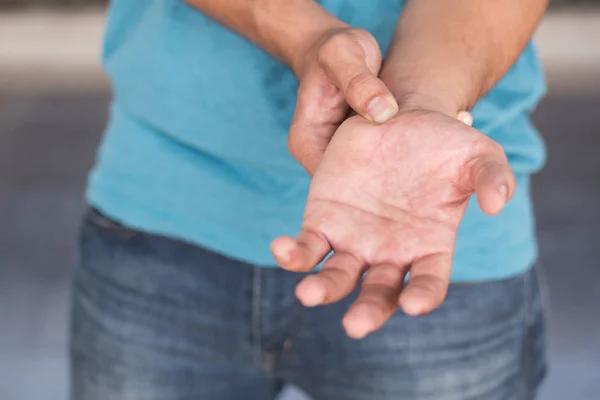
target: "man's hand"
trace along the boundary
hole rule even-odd
[[[304,279],[297,287],[296,296],[308,307],[338,301],[349,294],[359,283],[366,272],[358,298],[344,318],[344,325],[350,337],[361,338],[382,326],[399,305],[408,315],[421,315],[432,311],[442,303],[448,289],[456,233],[470,197],[475,193],[482,210],[490,215],[498,214],[515,191],[515,179],[501,146],[470,126],[439,112],[416,110],[401,113],[387,124],[377,125],[356,116],[343,123],[331,141],[312,181],[301,232],[296,238],[280,237],[273,242],[272,251],[280,266],[292,271],[310,271],[333,250],[334,254],[325,263],[321,271]],[[404,288],[405,276],[410,270],[410,278]]]
[[[312,176],[329,141],[337,128],[346,118],[350,107],[358,114],[371,121],[382,123],[390,119],[398,110],[398,106],[392,94],[378,77],[382,64],[381,50],[375,38],[365,30],[352,28],[322,8],[317,2],[310,0],[185,0],[192,6],[255,43],[274,57],[285,63],[294,71],[300,83],[296,109],[289,137],[289,150]]]
[[[296,109],[289,135],[289,148],[291,153],[305,168],[312,175],[335,131],[348,115],[349,107],[368,120],[378,123],[386,122],[394,116],[398,110],[398,105],[388,89],[378,77],[382,62],[381,52],[377,41],[367,31],[351,28],[339,28],[326,31],[313,42],[306,50],[299,53],[292,67],[300,83]]]

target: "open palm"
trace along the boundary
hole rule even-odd
[[[359,338],[379,328],[400,305],[407,314],[416,315],[427,313],[439,306],[445,297],[449,282],[456,234],[470,196],[476,192],[481,209],[491,215],[499,213],[514,191],[515,180],[502,148],[480,132],[457,120],[440,113],[425,111],[403,112],[386,124],[375,125],[358,116],[350,118],[340,126],[326,150],[312,181],[301,232],[296,238],[280,237],[273,242],[272,249],[279,265],[293,271],[310,271],[333,250],[334,254],[325,263],[321,271],[304,279],[297,287],[297,296],[308,307],[337,301],[347,296],[363,279],[359,296],[344,318],[344,326],[351,337]],[[404,284],[408,271],[411,278]]]

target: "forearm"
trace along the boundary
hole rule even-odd
[[[512,66],[532,35],[547,5],[547,0],[409,0],[397,26],[393,41],[382,71],[381,76],[403,108],[421,108],[425,105],[452,116],[463,110],[469,110]]]
[[[312,0],[185,0],[190,5],[253,42],[272,55],[293,68],[312,43],[327,30],[345,27],[346,25],[327,12]]]

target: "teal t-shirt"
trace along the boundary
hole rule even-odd
[[[89,203],[115,219],[140,230],[183,240],[256,265],[276,266],[268,248],[271,240],[282,234],[294,235],[299,231],[310,180],[302,168],[287,151],[286,140],[295,105],[298,82],[288,68],[251,43],[178,0],[133,1],[114,0],[110,8],[103,59],[114,90],[110,119],[94,170],[90,176],[87,197]],[[529,182],[529,176],[543,165],[544,147],[528,116],[545,91],[543,75],[533,47],[529,45],[511,70],[473,110],[474,126],[502,144],[518,178],[518,188],[514,198],[498,217],[486,217],[472,200],[459,230],[452,277],[454,281],[473,281],[497,279],[517,274],[529,268],[537,255]],[[385,51],[404,3],[400,0],[321,0],[321,4],[329,11],[351,25],[371,31]]]

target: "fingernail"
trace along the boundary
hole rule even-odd
[[[473,118],[470,112],[466,111],[462,111],[458,113],[457,118],[462,122],[469,126],[472,126],[473,124]]]
[[[397,113],[398,107],[386,99],[382,97],[375,97],[369,104],[367,109],[369,116],[374,122],[379,123],[383,123],[389,120]]]
[[[503,199],[506,201],[508,200],[508,187],[504,184],[503,184],[498,187],[498,190]]]

